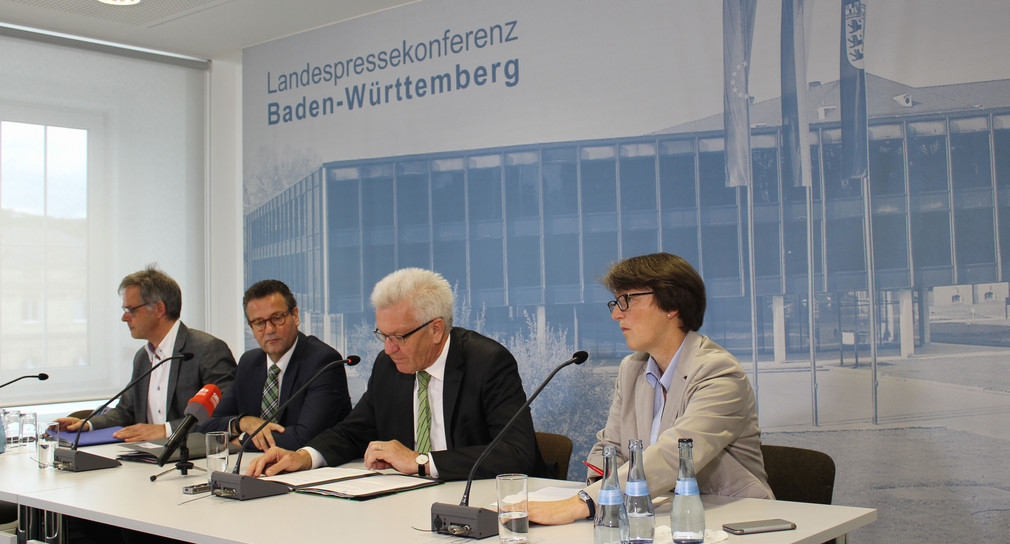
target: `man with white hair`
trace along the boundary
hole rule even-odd
[[[363,456],[367,469],[392,468],[404,474],[416,474],[448,480],[466,479],[477,457],[526,401],[515,358],[500,344],[473,331],[452,326],[453,295],[447,280],[433,271],[407,267],[390,274],[377,283],[370,298],[376,314],[376,336],[384,342],[384,350],[376,358],[366,391],[346,419],[320,434],[297,452],[274,447],[251,463],[246,473],[253,476],[339,465]],[[545,467],[537,448],[531,416],[528,407],[478,469],[477,478],[489,478],[502,473],[543,474]]]

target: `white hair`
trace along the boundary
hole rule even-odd
[[[443,276],[435,272],[419,268],[405,268],[393,272],[386,276],[375,285],[370,298],[372,306],[377,309],[387,308],[408,300],[414,310],[414,317],[422,323],[441,317],[448,327],[452,327],[453,309],[453,296],[451,286]]]

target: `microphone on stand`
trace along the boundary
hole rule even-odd
[[[343,364],[354,366],[360,362],[360,356],[353,355],[344,359],[330,362],[318,371],[300,388],[291,395],[287,401],[280,405],[274,414],[269,420],[265,420],[254,432],[250,433],[240,445],[234,469],[231,473],[219,471],[213,472],[210,480],[211,492],[217,496],[241,500],[246,500],[283,494],[292,491],[286,484],[240,475],[241,460],[247,444],[270,423],[278,420],[284,409],[296,398],[301,394],[318,378],[328,370],[336,365]]]
[[[82,421],[72,444],[70,448],[56,448],[55,453],[55,466],[60,469],[76,472],[115,467],[122,465],[119,461],[84,452],[77,450],[81,434],[93,417],[101,413],[113,401],[117,399],[156,369],[168,361],[175,360],[187,361],[195,356],[191,353],[183,353],[181,354],[163,359],[132,381],[118,393],[103,404]]]
[[[189,433],[193,426],[203,423],[209,418],[220,401],[222,394],[220,389],[215,384],[207,384],[190,399],[184,412],[185,418],[167,442],[157,461],[159,466],[163,466],[171,456],[187,439]],[[183,462],[188,461],[188,458],[180,461]]]
[[[27,375],[16,378],[5,383],[0,385],[0,389],[11,384],[26,378],[35,378],[41,381],[46,381],[49,377],[49,375],[45,373],[40,373],[36,375]]]
[[[469,506],[470,489],[478,466],[497,445],[511,426],[561,369],[571,364],[581,364],[589,358],[587,351],[576,351],[572,357],[555,368],[499,432],[474,463],[469,473],[463,496],[459,505],[443,503],[433,503],[431,509],[432,531],[443,534],[481,539],[498,534],[497,512],[485,508]]]

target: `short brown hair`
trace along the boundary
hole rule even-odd
[[[676,255],[668,253],[654,253],[630,258],[614,263],[600,282],[613,293],[624,290],[637,289],[646,289],[653,292],[657,305],[665,312],[677,311],[682,324],[682,329],[686,331],[697,331],[702,326],[706,305],[706,296],[704,282],[695,269],[684,259]]]

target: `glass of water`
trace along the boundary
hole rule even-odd
[[[55,462],[55,451],[59,445],[59,439],[60,425],[56,422],[50,422],[43,425],[39,428],[36,445],[36,457],[39,468],[46,468],[54,466]]]
[[[2,419],[6,434],[6,450],[9,452],[17,450],[20,445],[21,433],[21,412],[18,410],[3,410]]]
[[[496,477],[499,526],[499,538],[501,543],[520,544],[525,544],[529,542],[528,480],[527,476],[523,474],[501,474]]]
[[[20,419],[21,435],[21,443],[29,452],[34,449],[37,436],[37,414],[33,412],[23,412]]]
[[[208,475],[214,472],[227,472],[229,463],[229,433],[226,431],[213,431],[205,434],[206,459]]]

